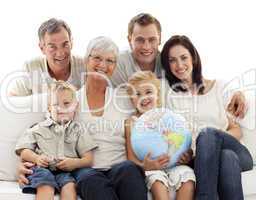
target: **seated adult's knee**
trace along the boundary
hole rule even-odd
[[[88,192],[94,193],[98,191],[105,191],[105,189],[111,185],[111,181],[102,173],[101,172],[97,172],[95,173],[91,173],[85,174],[82,176],[80,178],[77,182],[77,191],[79,195],[83,196]]]
[[[72,173],[73,176],[76,180],[76,182],[80,182],[89,179],[87,178],[93,176],[98,173],[97,172],[95,169],[87,168],[82,168],[77,170],[76,170],[73,172]]]
[[[227,149],[223,149],[221,152],[221,161],[222,167],[228,167],[232,168],[233,167],[238,166],[240,167],[239,163],[239,159],[237,155],[234,151]]]
[[[239,163],[239,159],[237,155],[234,151],[225,149],[221,151],[220,170],[219,179],[221,187],[222,188],[226,190],[231,187],[233,191],[235,190],[239,190],[241,187],[241,168]]]
[[[106,199],[110,199],[108,197],[109,193],[111,193],[110,189],[112,186],[110,179],[103,174],[102,172],[96,170],[94,171],[89,171],[89,173],[86,173],[82,175],[80,173],[80,178],[77,182],[77,194],[80,195],[81,199],[104,199],[103,197],[104,195]]]
[[[119,164],[114,167],[117,172],[123,175],[125,175],[129,177],[130,176],[136,176],[144,174],[143,170],[133,162],[128,160],[126,161],[125,161]]]
[[[253,167],[253,159],[249,151],[246,147],[244,147],[242,152],[240,152],[240,156],[239,157],[240,163],[242,170],[243,171],[247,171],[252,169]]]
[[[135,165],[134,164],[132,161],[128,160],[124,161],[113,166],[113,168],[120,170],[124,170],[130,167],[131,166]]]
[[[218,130],[214,128],[209,127],[201,129],[197,138],[197,142],[203,140],[210,140],[208,139],[212,140],[212,138],[215,138]]]
[[[207,147],[208,150],[210,148],[212,150],[216,149],[216,145],[218,140],[217,141],[218,134],[217,129],[213,128],[205,128],[201,130],[196,140],[196,145],[197,149],[201,149],[201,147],[204,151]]]
[[[97,175],[88,174],[90,175],[88,175],[81,177],[81,178],[78,182],[77,180],[77,184],[85,184],[90,183],[90,185],[91,185],[100,181],[101,177],[100,179]]]

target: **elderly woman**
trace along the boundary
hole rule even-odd
[[[219,200],[243,200],[243,193],[241,181],[241,171],[245,171],[252,168],[252,159],[250,154],[246,147],[239,142],[242,136],[241,130],[238,124],[227,115],[222,98],[222,88],[219,81],[205,79],[202,75],[202,70],[200,57],[196,49],[189,39],[185,36],[181,36],[177,35],[170,38],[165,44],[161,53],[161,60],[166,73],[166,77],[170,90],[168,101],[172,109],[182,112],[189,123],[193,138],[192,147],[195,152],[195,171],[197,183],[196,184],[196,199],[201,200],[205,199],[210,200],[215,200],[219,197]]]
[[[94,170],[88,170],[88,173],[84,173],[82,178],[78,178],[78,192],[83,199],[90,200],[114,199],[125,200],[138,200],[147,199],[147,190],[145,186],[143,174],[140,168],[130,161],[126,161],[125,141],[123,121],[128,115],[118,110],[120,104],[116,98],[114,90],[109,85],[109,80],[116,66],[116,61],[118,53],[118,48],[110,39],[103,37],[98,37],[91,41],[88,46],[85,58],[86,68],[85,84],[79,92],[81,108],[80,117],[88,126],[87,129],[95,140],[99,147],[95,152],[94,156]]]
[[[127,161],[125,148],[124,123],[124,119],[127,118],[127,114],[123,113],[122,109],[129,106],[125,104],[125,100],[113,95],[118,94],[109,85],[109,80],[116,66],[116,61],[118,53],[118,48],[109,38],[103,37],[97,37],[89,43],[85,57],[86,72],[85,77],[85,84],[78,92],[80,106],[79,119],[83,121],[87,131],[94,139],[98,146],[94,153],[94,161],[93,168],[85,168],[75,175],[77,182],[77,187],[78,193],[82,199],[89,200],[140,200],[147,199],[147,189],[144,180],[144,173],[140,168],[130,161]]]

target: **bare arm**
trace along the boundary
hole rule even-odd
[[[135,154],[132,149],[131,142],[130,137],[131,139],[131,119],[127,119],[126,121],[125,119],[125,135],[126,149],[127,159],[132,161],[139,166],[143,168],[143,162],[139,160]]]
[[[37,162],[37,158],[38,160],[39,155],[32,151],[33,150],[28,149],[24,149],[20,151],[20,156],[22,160],[34,163],[36,164]]]
[[[132,161],[136,164],[144,169],[145,171],[150,170],[157,170],[166,167],[169,162],[169,156],[165,155],[162,155],[157,158],[154,160],[151,159],[151,155],[150,152],[146,155],[143,161],[140,161],[135,154],[132,149],[131,140],[130,141],[131,131],[131,123],[132,123],[130,119],[129,119],[125,121],[125,130],[126,146],[127,158]]]
[[[61,161],[57,163],[56,167],[62,170],[67,171],[71,171],[75,169],[86,167],[91,167],[93,163],[93,155],[92,151],[88,151],[81,157],[83,158],[65,158],[61,159]]]
[[[10,96],[27,96],[32,94],[32,89],[30,87],[30,75],[25,70],[24,72],[24,76],[17,77],[17,79],[12,81],[11,82],[9,87],[8,88],[7,95]]]
[[[235,122],[230,118],[228,116],[229,124],[229,125],[227,129],[227,132],[238,140],[240,141],[240,140],[242,136],[242,134],[241,129],[239,124]]]
[[[10,96],[19,96],[17,94],[11,91],[9,91],[7,95]]]
[[[91,167],[93,163],[93,155],[92,151],[91,151],[84,153],[85,154],[81,157],[83,158],[76,158],[74,159],[75,163],[75,168]]]
[[[22,159],[22,160],[34,163],[38,166],[43,167],[47,167],[49,166],[49,162],[52,160],[45,155],[39,155],[32,151],[33,150],[27,149],[23,149],[20,154],[20,155]]]

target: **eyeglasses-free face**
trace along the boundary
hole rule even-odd
[[[63,28],[58,32],[52,34],[46,33],[43,39],[41,40],[39,45],[42,52],[46,57],[47,59],[48,64],[51,69],[56,68],[56,69],[67,68],[70,66],[70,59],[71,55],[72,43],[71,39],[70,39],[67,31]]]
[[[151,69],[155,66],[155,62],[158,52],[158,47],[160,44],[160,35],[157,28],[155,24],[150,24],[146,26],[142,26],[138,24],[135,24],[134,27],[133,32],[128,38],[129,42],[132,52],[134,58],[140,67],[141,67],[148,70],[153,70]],[[152,66],[149,69],[148,66]]]

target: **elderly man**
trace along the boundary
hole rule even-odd
[[[25,63],[24,68],[25,73],[24,76],[20,77],[13,81],[9,89],[8,94],[11,96],[25,96],[37,93],[41,93],[47,91],[49,84],[57,80],[61,80],[66,81],[72,84],[78,88],[82,87],[81,86],[81,75],[84,70],[84,62],[82,58],[72,55],[71,56],[72,42],[72,36],[71,31],[68,25],[62,20],[52,18],[44,22],[43,22],[38,30],[39,42],[39,46],[44,57],[35,58]]]

